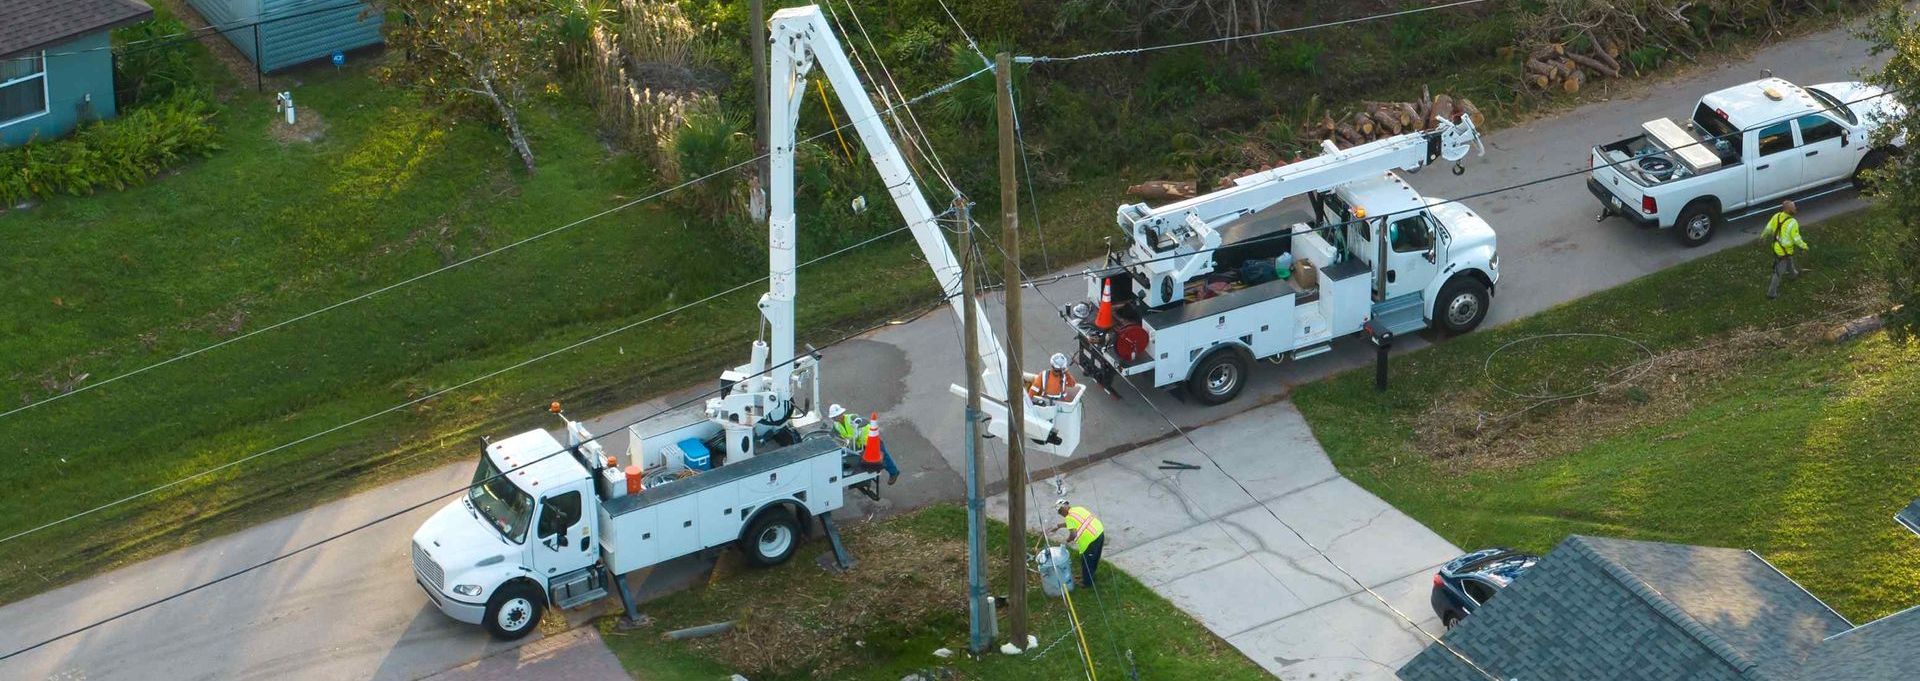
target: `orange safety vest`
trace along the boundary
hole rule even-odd
[[[1034,377],[1030,382],[1028,388],[1029,395],[1054,399],[1063,399],[1076,384],[1075,380],[1067,370],[1049,369]]]

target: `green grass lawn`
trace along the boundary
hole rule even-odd
[[[739,673],[757,681],[831,678],[894,681],[916,672],[929,679],[1085,679],[1077,637],[1072,637],[1067,604],[1040,592],[1037,574],[1030,579],[1030,632],[1050,649],[1018,657],[990,654],[976,661],[965,657],[968,632],[965,593],[965,511],[959,505],[940,505],[881,522],[855,526],[845,536],[859,564],[849,574],[829,575],[813,559],[827,550],[823,541],[806,544],[791,562],[774,569],[745,571],[719,580],[707,588],[679,593],[648,604],[642,609],[656,620],[651,628],[620,632],[609,617],[599,622],[604,639],[635,678],[650,681],[709,680]],[[1109,565],[1102,568],[1100,593],[1074,591],[1072,609],[1080,616],[1098,679],[1126,679],[1128,650],[1142,679],[1269,679],[1260,668],[1133,578]],[[988,532],[992,593],[1003,594],[1006,526],[991,522]],[[664,631],[730,620],[737,626],[730,634],[688,641],[663,641]],[[931,654],[943,646],[959,654],[944,660]]]
[[[1394,359],[1392,392],[1373,393],[1370,372],[1354,372],[1299,389],[1294,399],[1342,472],[1464,548],[1501,544],[1544,552],[1572,533],[1754,549],[1856,622],[1920,604],[1920,540],[1892,522],[1892,515],[1920,493],[1920,344],[1895,342],[1882,333],[1837,346],[1821,338],[1835,319],[1871,313],[1880,297],[1874,265],[1889,254],[1893,217],[1873,211],[1806,227],[1811,271],[1772,303],[1762,295],[1769,258],[1760,245],[1732,249],[1521,320]],[[1581,399],[1545,403],[1504,394],[1494,384],[1533,396],[1572,392],[1608,376],[1626,383]],[[1504,344],[1534,335],[1572,332],[1610,334],[1643,342],[1658,359],[1651,362],[1632,344],[1595,336],[1522,341],[1485,360]]]

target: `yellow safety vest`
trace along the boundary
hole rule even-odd
[[[1100,520],[1084,507],[1071,507],[1065,520],[1066,527],[1074,532],[1075,543],[1073,548],[1076,553],[1085,553],[1092,543],[1103,534],[1104,529]]]
[[[855,449],[864,448],[866,429],[860,429],[854,422],[852,414],[843,414],[840,419],[836,419],[833,423],[836,435]]]
[[[1783,212],[1778,212],[1772,216],[1762,234],[1772,238],[1772,249],[1778,257],[1792,256],[1796,247],[1803,250],[1809,248],[1801,238],[1799,224],[1795,218]]]

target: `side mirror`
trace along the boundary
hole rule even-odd
[[[1850,133],[1843,132],[1840,138],[1842,148],[1850,146]]]
[[[1431,264],[1436,263],[1436,251],[1432,248],[1428,248],[1423,254],[1424,259]]]
[[[557,539],[557,546],[561,548],[569,547],[568,533],[565,530],[556,535]]]

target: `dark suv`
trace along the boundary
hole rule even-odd
[[[1487,601],[1538,561],[1538,556],[1506,548],[1490,548],[1466,554],[1446,563],[1434,576],[1431,603],[1437,616],[1446,627],[1450,628]]]

